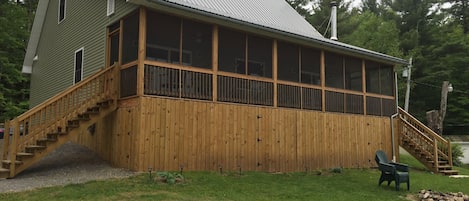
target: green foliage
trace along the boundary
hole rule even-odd
[[[401,185],[401,191],[396,192],[393,183],[389,186],[385,185],[377,186],[380,173],[377,169],[344,169],[341,174],[324,174],[320,175],[299,173],[275,174],[260,172],[246,172],[241,177],[236,174],[222,175],[216,172],[186,172],[185,176],[188,181],[181,185],[157,185],[148,182],[147,173],[125,179],[115,179],[89,182],[84,184],[73,184],[62,187],[52,187],[23,192],[0,194],[0,200],[137,200],[254,200],[274,201],[279,200],[358,200],[378,200],[387,201],[404,200],[409,195],[416,195],[420,189],[431,189],[435,191],[450,192],[462,192],[468,195],[467,179],[454,179],[444,176],[411,169],[411,191],[406,190]]]
[[[171,184],[179,183],[184,181],[184,177],[183,175],[179,173],[165,172],[157,172],[158,177],[156,179],[165,183]]]
[[[461,166],[463,164],[461,160],[464,156],[464,154],[462,148],[459,144],[455,143],[452,143],[451,145],[452,157],[453,165],[457,166]]]
[[[29,78],[21,73],[22,64],[28,38],[31,21],[30,16],[28,13],[29,9],[22,4],[9,1],[1,1],[0,4],[0,122],[1,122],[14,117],[24,112],[28,107],[29,89]]]

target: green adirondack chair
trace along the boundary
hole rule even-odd
[[[389,161],[384,151],[380,150],[379,149],[376,153],[375,160],[381,173],[381,174],[378,185],[380,186],[382,182],[387,181],[389,186],[392,181],[395,181],[395,185],[396,191],[399,191],[400,187],[400,183],[407,183],[407,190],[410,190],[409,168],[407,164],[395,163],[391,161]]]

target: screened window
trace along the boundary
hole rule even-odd
[[[296,45],[290,43],[282,42],[278,42],[277,46],[278,64],[278,79],[281,80],[297,82],[299,81],[299,47]]]
[[[211,69],[212,65],[212,26],[207,24],[197,22],[188,20],[183,20],[183,40],[182,44],[183,49],[182,60],[182,64],[185,65],[194,66],[204,68]]]
[[[232,30],[224,29],[226,28],[220,28],[219,33],[219,69],[222,71],[231,72],[248,75],[266,77],[272,77],[272,40],[255,36],[247,36],[246,34]],[[248,54],[246,58],[246,48],[248,52]]]
[[[232,30],[225,29],[220,27],[219,32],[219,48],[218,46],[219,52],[218,56],[219,64],[219,70],[229,72],[244,74],[246,73],[244,60],[245,56],[246,46],[246,34]]]
[[[362,91],[362,62],[361,60],[356,58],[346,57],[345,60],[345,88],[351,90],[358,91]]]
[[[326,78],[325,79],[326,85],[327,87],[331,87],[343,89],[344,87],[343,63],[343,56],[337,54],[331,53],[326,53],[325,56],[325,74]]]
[[[151,12],[147,13],[147,34],[146,55],[148,60],[153,60],[171,63],[180,63],[180,54],[179,50],[180,46],[181,19],[173,16]]]
[[[392,96],[393,94],[394,83],[393,80],[393,70],[392,66],[385,65],[374,62],[367,61],[366,64],[366,82],[367,92]]]
[[[58,23],[62,22],[65,18],[66,10],[66,0],[59,0],[58,11]]]
[[[320,55],[320,51],[315,49],[307,48],[302,48],[301,51],[301,82],[303,83],[316,85],[320,85]]]
[[[83,68],[84,52],[84,48],[80,48],[79,50],[75,51],[74,64],[74,83],[80,82],[82,80],[83,74]]]
[[[123,34],[122,55],[122,63],[124,64],[133,61],[137,60],[138,56],[138,50],[139,28],[139,15],[138,13],[134,13],[123,20]]]
[[[248,36],[248,59],[247,66],[248,72],[246,74],[256,76],[267,77],[272,78],[272,40],[255,36]]]

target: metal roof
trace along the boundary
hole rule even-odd
[[[164,1],[183,6],[214,14],[228,18],[230,18],[249,23],[280,30],[308,37],[324,37],[300,15],[284,0],[152,0],[156,2]]]
[[[204,15],[234,22],[280,34],[290,37],[317,44],[334,49],[344,51],[398,64],[408,65],[408,61],[388,55],[336,41],[325,38],[310,24],[300,15],[284,0],[146,0],[146,2],[150,2]],[[130,0],[130,2],[141,3],[142,0]]]

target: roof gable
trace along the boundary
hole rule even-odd
[[[152,0],[155,2],[167,2],[209,13],[237,20],[256,25],[275,29],[311,38],[324,38],[321,34],[300,15],[284,0],[215,0]]]

